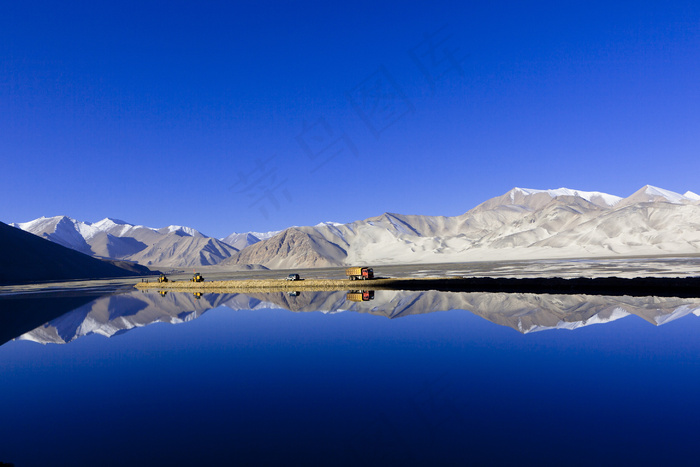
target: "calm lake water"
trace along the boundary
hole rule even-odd
[[[342,292],[313,292],[246,295],[134,292],[111,295],[62,294],[3,297],[0,301],[2,325],[0,419],[0,461],[22,466],[163,465],[287,465],[296,463],[335,465],[524,465],[696,465],[700,403],[700,300],[552,295],[377,291],[368,302]]]

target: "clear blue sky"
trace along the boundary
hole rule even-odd
[[[529,2],[526,7],[507,2],[349,2],[340,7],[329,2],[119,2],[1,2],[0,7],[0,98],[1,222],[15,222],[63,214],[89,222],[111,217],[150,226],[187,225],[219,238],[233,231],[263,231],[327,221],[347,222],[389,212],[454,216],[513,187],[594,189],[625,197],[647,183],[680,192],[700,190],[700,2]]]

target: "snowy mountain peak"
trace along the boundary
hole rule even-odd
[[[321,222],[314,227],[333,226],[340,226],[345,224],[331,221],[324,221],[326,222]]]
[[[665,198],[671,202],[677,203],[682,201],[684,198],[684,196],[674,192],[660,188],[649,185],[644,186],[644,191],[647,195],[661,197]]]
[[[50,227],[53,228],[57,225],[62,222],[64,223],[68,222],[74,225],[77,221],[67,216],[63,215],[61,216],[45,217],[43,216],[37,219],[30,221],[22,223],[14,223],[10,225],[20,228],[23,230],[28,230],[43,231]]]
[[[113,227],[119,225],[123,225],[132,226],[134,225],[121,220],[107,217],[107,218],[101,220],[92,224],[86,223],[89,225],[91,225],[97,228],[102,229]]]
[[[249,232],[249,233],[262,240],[270,238],[282,232],[282,230],[277,230],[279,231],[258,232]]]
[[[240,250],[261,241],[261,239],[249,232],[247,233],[233,233],[226,237],[221,239],[220,240],[229,245]]]
[[[222,241],[239,249],[242,249],[263,240],[271,238],[282,231],[254,232],[250,232],[246,232],[240,233],[234,232],[226,237],[219,239]]]
[[[161,230],[162,231],[170,233],[182,233],[188,236],[193,236],[191,237],[200,236],[205,236],[198,231],[196,229],[184,226],[175,225],[171,225]]]
[[[700,200],[700,195],[697,194],[691,191],[687,191],[682,195],[686,198],[692,200],[696,200],[696,201]]]
[[[625,204],[631,204],[643,202],[654,202],[658,201],[676,204],[684,204],[690,201],[696,201],[700,198],[696,198],[691,196],[687,196],[665,189],[649,185],[646,185],[625,199]],[[690,194],[697,196],[693,193]]]
[[[84,224],[67,216],[55,216],[53,217],[42,217],[29,222],[12,224],[14,226],[61,245],[87,254],[91,254],[90,249],[80,232],[80,228]]]
[[[573,196],[582,198],[597,205],[606,206],[613,206],[620,202],[623,198],[605,193],[592,191],[585,191],[563,188],[542,190],[521,188],[517,187],[510,191],[510,197],[514,202],[516,193],[520,193],[527,196],[542,193],[547,193],[553,198],[561,196]]]

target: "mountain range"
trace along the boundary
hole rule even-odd
[[[158,229],[128,223],[120,220],[107,218],[95,223],[82,222],[65,216],[58,216],[47,218],[43,217],[29,222],[11,225],[69,248],[97,257],[132,261],[146,266],[175,267],[186,267],[216,264],[236,253],[238,249],[218,239],[208,237],[189,227],[171,226]]]
[[[647,185],[626,198],[603,193],[568,189],[542,190],[515,188],[500,196],[488,200],[457,217],[387,214],[345,224],[326,222],[313,226],[291,227],[278,232],[256,233],[235,233],[221,239],[208,237],[193,228],[173,226],[158,229],[135,225],[109,218],[92,224],[65,217],[44,218],[12,225],[73,249],[99,257],[131,261],[147,266],[164,267],[219,266],[236,269],[260,265],[269,268],[306,268],[366,264],[374,265],[528,259],[579,258],[699,254],[700,250],[700,196],[690,191],[682,194]]]

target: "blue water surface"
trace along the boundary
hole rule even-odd
[[[328,314],[277,309],[234,310],[220,306],[194,320],[176,325],[156,323],[109,338],[91,334],[63,345],[12,341],[0,347],[1,392],[0,397],[0,460],[20,466],[159,465],[471,465],[695,465],[700,421],[700,319],[691,315],[658,327],[634,316],[574,330],[554,330],[523,335],[460,309],[392,319],[355,312]]]

